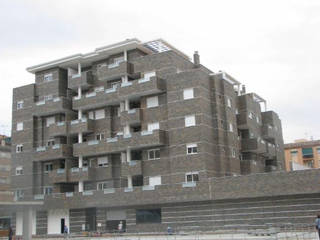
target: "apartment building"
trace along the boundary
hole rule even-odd
[[[10,188],[11,162],[11,140],[8,136],[0,135],[0,204],[4,202],[9,202],[13,201],[13,195]],[[9,226],[11,217],[10,214],[5,213],[1,211],[0,214],[0,234],[5,233]]]
[[[255,93],[247,93],[241,83],[225,72],[213,72],[200,64],[200,57],[196,51],[192,60],[185,54],[162,39],[143,43],[136,39],[131,39],[96,49],[92,53],[74,55],[27,68],[29,72],[35,75],[35,83],[13,89],[12,128],[13,151],[12,156],[12,182],[16,200],[44,200],[44,207],[35,211],[33,219],[35,223],[34,234],[60,234],[65,224],[74,233],[84,231],[113,231],[122,220],[126,231],[156,231],[166,228],[169,223],[178,224],[179,220],[165,221],[166,213],[164,206],[175,206],[178,202],[205,201],[209,195],[208,184],[212,179],[284,170],[283,143],[281,121],[276,113],[265,108],[266,101]],[[19,212],[14,215],[16,228],[23,223]]]
[[[309,168],[319,168],[320,166],[319,162],[320,160],[320,140],[314,140],[298,139],[300,140],[295,140],[294,143],[289,143],[284,145],[285,157],[285,167],[287,171],[291,171]]]

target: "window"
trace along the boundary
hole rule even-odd
[[[20,145],[16,145],[16,152],[19,153],[23,151],[23,146],[21,143]]]
[[[248,117],[251,119],[253,119],[254,115],[252,112],[249,112]]]
[[[105,118],[105,110],[103,109],[98,109],[100,110],[96,110],[95,113],[95,118],[96,120]]]
[[[117,89],[120,85],[120,81],[115,82],[111,83],[111,88],[113,89]]]
[[[161,223],[161,209],[139,209],[141,210],[136,210],[136,222],[137,224],[154,223]]]
[[[147,98],[147,108],[157,107],[159,105],[158,102],[158,96],[153,96],[155,97],[151,97]]]
[[[45,164],[44,165],[44,172],[51,172],[53,169],[53,164],[51,163],[47,163]]]
[[[154,71],[150,71],[152,72],[145,72],[144,75],[144,79],[150,79],[152,77],[156,76],[156,72]]]
[[[16,166],[16,175],[22,175],[23,173],[23,167],[22,166],[18,166],[17,168]]]
[[[320,154],[320,148],[317,148],[317,152],[319,156]]]
[[[53,99],[53,95],[46,95],[45,97],[44,95],[44,100],[47,101],[52,100]]]
[[[195,126],[196,124],[195,115],[188,115],[190,116],[185,116],[185,127]]]
[[[15,198],[18,200],[23,198],[24,194],[23,190],[21,189],[17,189],[19,190],[15,190]]]
[[[197,144],[193,143],[191,144],[187,144],[187,154],[197,154],[198,152],[197,148]]]
[[[229,131],[232,132],[233,132],[233,127],[232,123],[229,123]]]
[[[18,122],[16,128],[17,131],[19,131],[23,130],[23,122]]]
[[[233,148],[231,148],[231,154],[234,159],[236,156],[236,150]]]
[[[187,88],[189,89],[184,89],[183,92],[183,99],[185,100],[194,98],[194,89],[192,88]]]
[[[302,148],[302,152],[303,158],[312,158],[313,156],[313,149],[311,148]]]
[[[231,108],[232,107],[231,100],[228,96],[226,99],[227,99],[227,106]]]
[[[260,119],[257,115],[256,119],[257,123],[260,123]]]
[[[53,124],[55,123],[55,117],[53,116],[51,117],[46,118],[46,126],[48,127]]]
[[[98,133],[100,134],[96,134],[96,140],[100,141],[104,139],[104,134],[102,133]]]
[[[88,114],[89,118],[90,119],[94,120],[94,111],[90,111]]]
[[[156,176],[152,177],[149,177],[149,186],[152,186],[161,185],[161,176]]]
[[[17,104],[17,108],[18,110],[23,108],[23,105],[24,101],[18,101]]]
[[[160,149],[150,149],[152,150],[148,150],[148,160],[151,160],[160,159]]]
[[[53,187],[49,186],[51,187],[44,187],[44,195],[48,195],[52,194],[53,190]]]
[[[197,172],[189,172],[191,173],[186,173],[185,177],[185,181],[188,182],[194,182],[199,181],[199,173]]]
[[[54,139],[50,139],[49,141],[48,139],[47,146],[51,146],[55,145],[55,143]]]
[[[149,123],[148,126],[148,131],[158,130],[159,128],[159,122],[154,122],[156,123]]]
[[[98,182],[97,185],[97,190],[103,190],[108,188],[108,186],[107,182]]]
[[[50,74],[45,74],[44,77],[44,82],[48,82],[53,80],[53,76],[52,73],[48,73]]]
[[[107,167],[108,165],[108,157],[99,157],[98,160],[98,166],[101,167]]]

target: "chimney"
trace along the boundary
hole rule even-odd
[[[246,89],[245,85],[242,85],[241,95],[242,94],[246,94]]]
[[[195,67],[196,68],[200,67],[200,57],[198,53],[198,51],[195,51],[193,56],[193,60]]]

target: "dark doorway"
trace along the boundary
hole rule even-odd
[[[106,221],[106,231],[109,232],[118,232],[118,228],[120,221],[121,220],[119,220],[110,220]],[[126,220],[122,220],[121,219],[123,225],[122,230],[124,233],[126,230]]]
[[[61,232],[63,235],[64,232],[65,220],[63,217],[61,220]]]
[[[86,227],[86,231],[96,231],[96,208],[87,208],[86,210],[85,208],[85,213]]]

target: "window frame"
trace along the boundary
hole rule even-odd
[[[183,100],[193,99],[194,97],[194,88],[187,88],[183,89]]]
[[[16,127],[16,131],[23,131],[24,127],[24,123],[22,122],[17,122]]]
[[[19,153],[23,152],[23,144],[20,144],[16,145],[16,153]]]
[[[51,73],[46,73],[48,74],[44,74],[43,79],[44,82],[49,82],[53,81],[53,74]]]
[[[45,173],[49,173],[49,172],[53,171],[53,163],[45,163],[44,166],[44,171]],[[51,170],[50,168],[48,171],[47,166],[51,166]]]
[[[21,175],[23,175],[23,166],[17,166],[15,169],[15,174],[16,176]]]
[[[17,102],[17,110],[23,109],[24,101],[22,100],[18,101]]]
[[[146,108],[151,108],[158,107],[159,105],[159,98],[157,94],[156,96],[148,97],[147,96],[146,103]],[[148,101],[151,101],[151,99],[156,99],[154,103],[152,104]]]
[[[157,149],[149,149],[148,152],[148,160],[157,160],[161,158],[160,153],[160,148],[155,148]],[[150,152],[153,152],[154,156],[154,158],[150,158]],[[156,151],[159,151],[159,158],[156,158]]]
[[[199,172],[197,171],[192,171],[194,172],[189,172],[185,173],[185,180],[186,184],[188,182],[198,182],[199,180]],[[188,176],[190,176],[191,174],[192,181],[188,181]],[[194,181],[194,175],[197,175],[198,176],[196,181],[195,179]]]
[[[198,154],[198,144],[196,143],[190,143],[186,144],[186,151],[187,155],[193,155]],[[191,150],[190,154],[188,150],[190,148]],[[194,149],[196,149],[196,152],[194,152]]]
[[[98,157],[97,160],[97,167],[99,168],[104,167],[108,167],[109,165],[109,158],[106,156],[102,157]],[[102,164],[98,162],[103,161],[101,160],[107,160],[102,162],[104,163],[102,163]]]
[[[184,118],[185,122],[185,127],[189,127],[196,126],[196,115],[194,114],[190,115],[186,115]]]
[[[159,130],[160,128],[160,123],[158,122],[154,122],[152,123],[148,123],[147,128],[149,132],[150,130],[150,132],[154,130]],[[149,126],[151,128],[150,126],[153,126],[151,131],[150,129],[149,131]],[[154,127],[155,126],[157,127]]]

